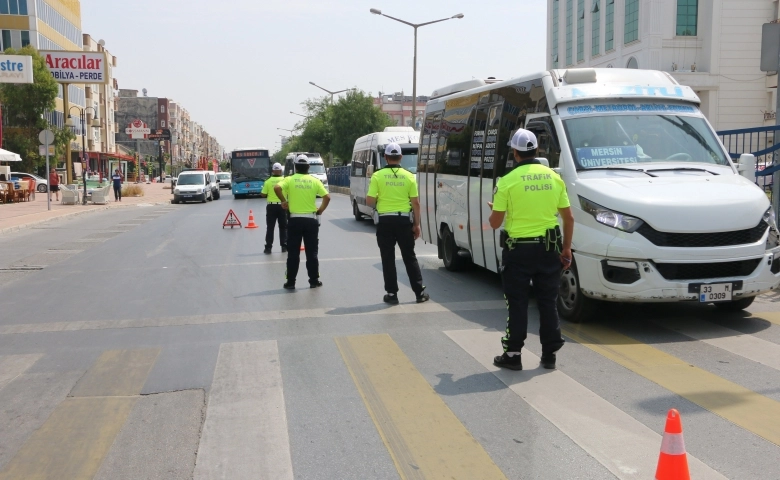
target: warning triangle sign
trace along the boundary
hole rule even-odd
[[[231,229],[235,226],[242,227],[242,225],[240,221],[232,209],[230,209],[223,223],[223,229],[226,225],[231,227]]]
[[[247,159],[248,163],[249,163],[250,167],[254,167],[256,160],[255,158],[249,158],[251,159]]]

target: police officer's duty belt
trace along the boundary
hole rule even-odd
[[[317,214],[315,213],[291,213],[289,218],[308,218],[315,219],[317,218]]]
[[[408,217],[410,216],[410,212],[389,212],[387,213],[380,213],[379,216],[391,216]]]

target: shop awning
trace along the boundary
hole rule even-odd
[[[22,161],[21,157],[17,154],[6,150],[0,149],[0,161],[5,162],[7,162]]]

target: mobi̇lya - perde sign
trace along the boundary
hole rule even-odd
[[[107,59],[104,53],[92,52],[60,51],[40,51],[41,55],[44,57],[47,66],[53,77],[60,83],[79,83],[104,84],[108,82],[107,67]]]

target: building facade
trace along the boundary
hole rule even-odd
[[[766,0],[548,0],[547,68],[603,67],[652,69],[668,72],[680,83],[692,87],[702,100],[702,111],[717,130],[722,130],[760,126],[773,119],[777,75],[760,72],[761,25],[778,19],[778,3]]]
[[[81,9],[79,0],[0,0],[0,49],[20,48],[30,44],[40,50],[58,50],[81,51],[85,48],[81,28]],[[69,87],[69,100],[70,106],[86,107],[86,95],[84,86],[74,84]],[[49,117],[50,123],[63,127],[65,120],[65,110],[62,100],[62,92],[60,91],[55,110]]]
[[[374,98],[374,105],[378,107],[395,121],[396,126],[412,126],[412,112],[413,114],[412,103],[413,97],[404,95],[403,92],[397,92],[393,94],[383,94],[381,91],[378,96]],[[417,112],[415,129],[419,131],[424,115],[425,106],[430,97],[426,96],[418,96],[416,103]]]

